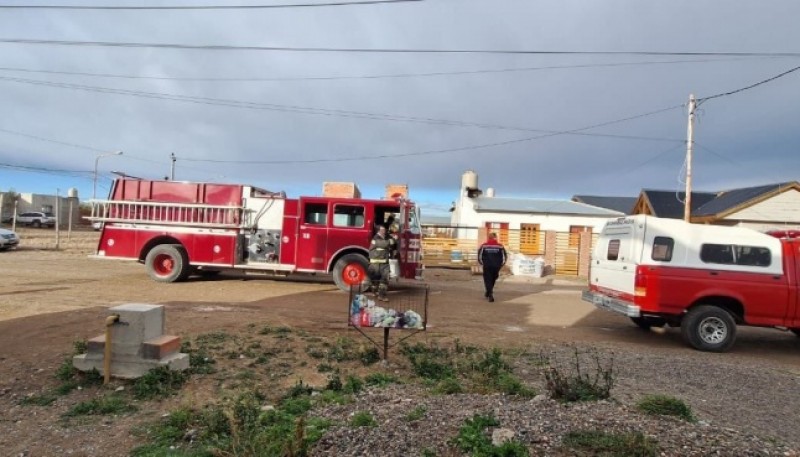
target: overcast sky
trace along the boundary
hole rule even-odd
[[[457,196],[462,172],[476,170],[481,188],[494,187],[498,197],[570,197],[575,194],[637,196],[641,188],[681,190],[687,122],[685,106],[573,134],[541,135],[574,130],[685,104],[691,92],[700,97],[736,90],[799,66],[800,57],[773,57],[439,53],[349,53],[111,47],[0,43],[0,190],[46,193],[75,186],[83,199],[91,196],[94,162],[102,152],[124,151],[123,156],[100,158],[98,195],[106,194],[112,170],[157,180],[170,174],[170,153],[177,155],[175,178],[185,180],[247,183],[295,196],[320,194],[323,181],[354,181],[366,197],[381,197],[386,183],[406,183],[429,214],[444,211]],[[273,9],[119,11],[0,9],[0,40],[19,39],[238,46],[453,50],[603,51],[800,53],[800,1],[643,1],[428,0],[421,2],[351,6]],[[698,113],[693,179],[696,190],[714,190],[796,180],[800,166],[800,75],[799,71],[756,88],[703,102]],[[17,0],[3,4],[125,5],[115,1],[68,1]],[[176,0],[147,5],[222,5],[222,0]],[[270,0],[243,0],[235,4],[278,4]],[[125,75],[132,78],[63,74]],[[43,86],[30,81],[57,83]]]

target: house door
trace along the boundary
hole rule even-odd
[[[541,254],[540,237],[540,224],[521,224],[520,229],[520,253],[527,255],[537,255]]]

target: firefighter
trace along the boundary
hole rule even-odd
[[[497,240],[496,233],[489,233],[487,241],[480,246],[478,253],[478,260],[483,268],[483,277],[485,288],[485,298],[490,302],[494,302],[493,291],[495,283],[499,276],[500,269],[505,265],[507,258],[507,254],[505,248]]]
[[[388,301],[387,295],[390,272],[389,260],[393,257],[396,249],[396,243],[395,239],[387,234],[387,228],[382,225],[378,227],[378,231],[371,241],[369,252],[370,263],[368,270],[371,282],[378,281],[378,299],[381,301]]]

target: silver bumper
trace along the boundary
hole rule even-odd
[[[632,304],[630,302],[624,301],[611,297],[589,291],[582,291],[582,299],[593,304],[599,308],[622,314],[629,317],[640,317],[640,307]]]

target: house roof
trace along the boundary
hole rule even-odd
[[[580,195],[576,195],[572,197],[573,201],[611,210],[620,212],[627,215],[632,214],[635,205],[638,199],[637,197],[624,197],[602,196]]]
[[[658,217],[679,219],[684,216],[684,210],[685,192],[668,191],[662,190],[642,189],[642,196],[647,199],[653,212],[653,215]],[[693,214],[699,208],[716,198],[717,193],[709,192],[691,192],[691,210]]]
[[[761,197],[781,190],[785,188],[797,186],[797,182],[792,181],[788,182],[771,184],[760,186],[736,189],[721,192],[712,200],[693,211],[692,216],[712,216],[721,214],[752,201],[757,200]]]
[[[421,216],[420,225],[451,225],[451,216],[429,216],[424,214]]]
[[[615,211],[568,200],[538,199],[525,199],[497,197],[480,197],[472,199],[475,212],[502,212],[525,213],[564,214],[613,217],[622,215],[623,213],[619,211]]]

